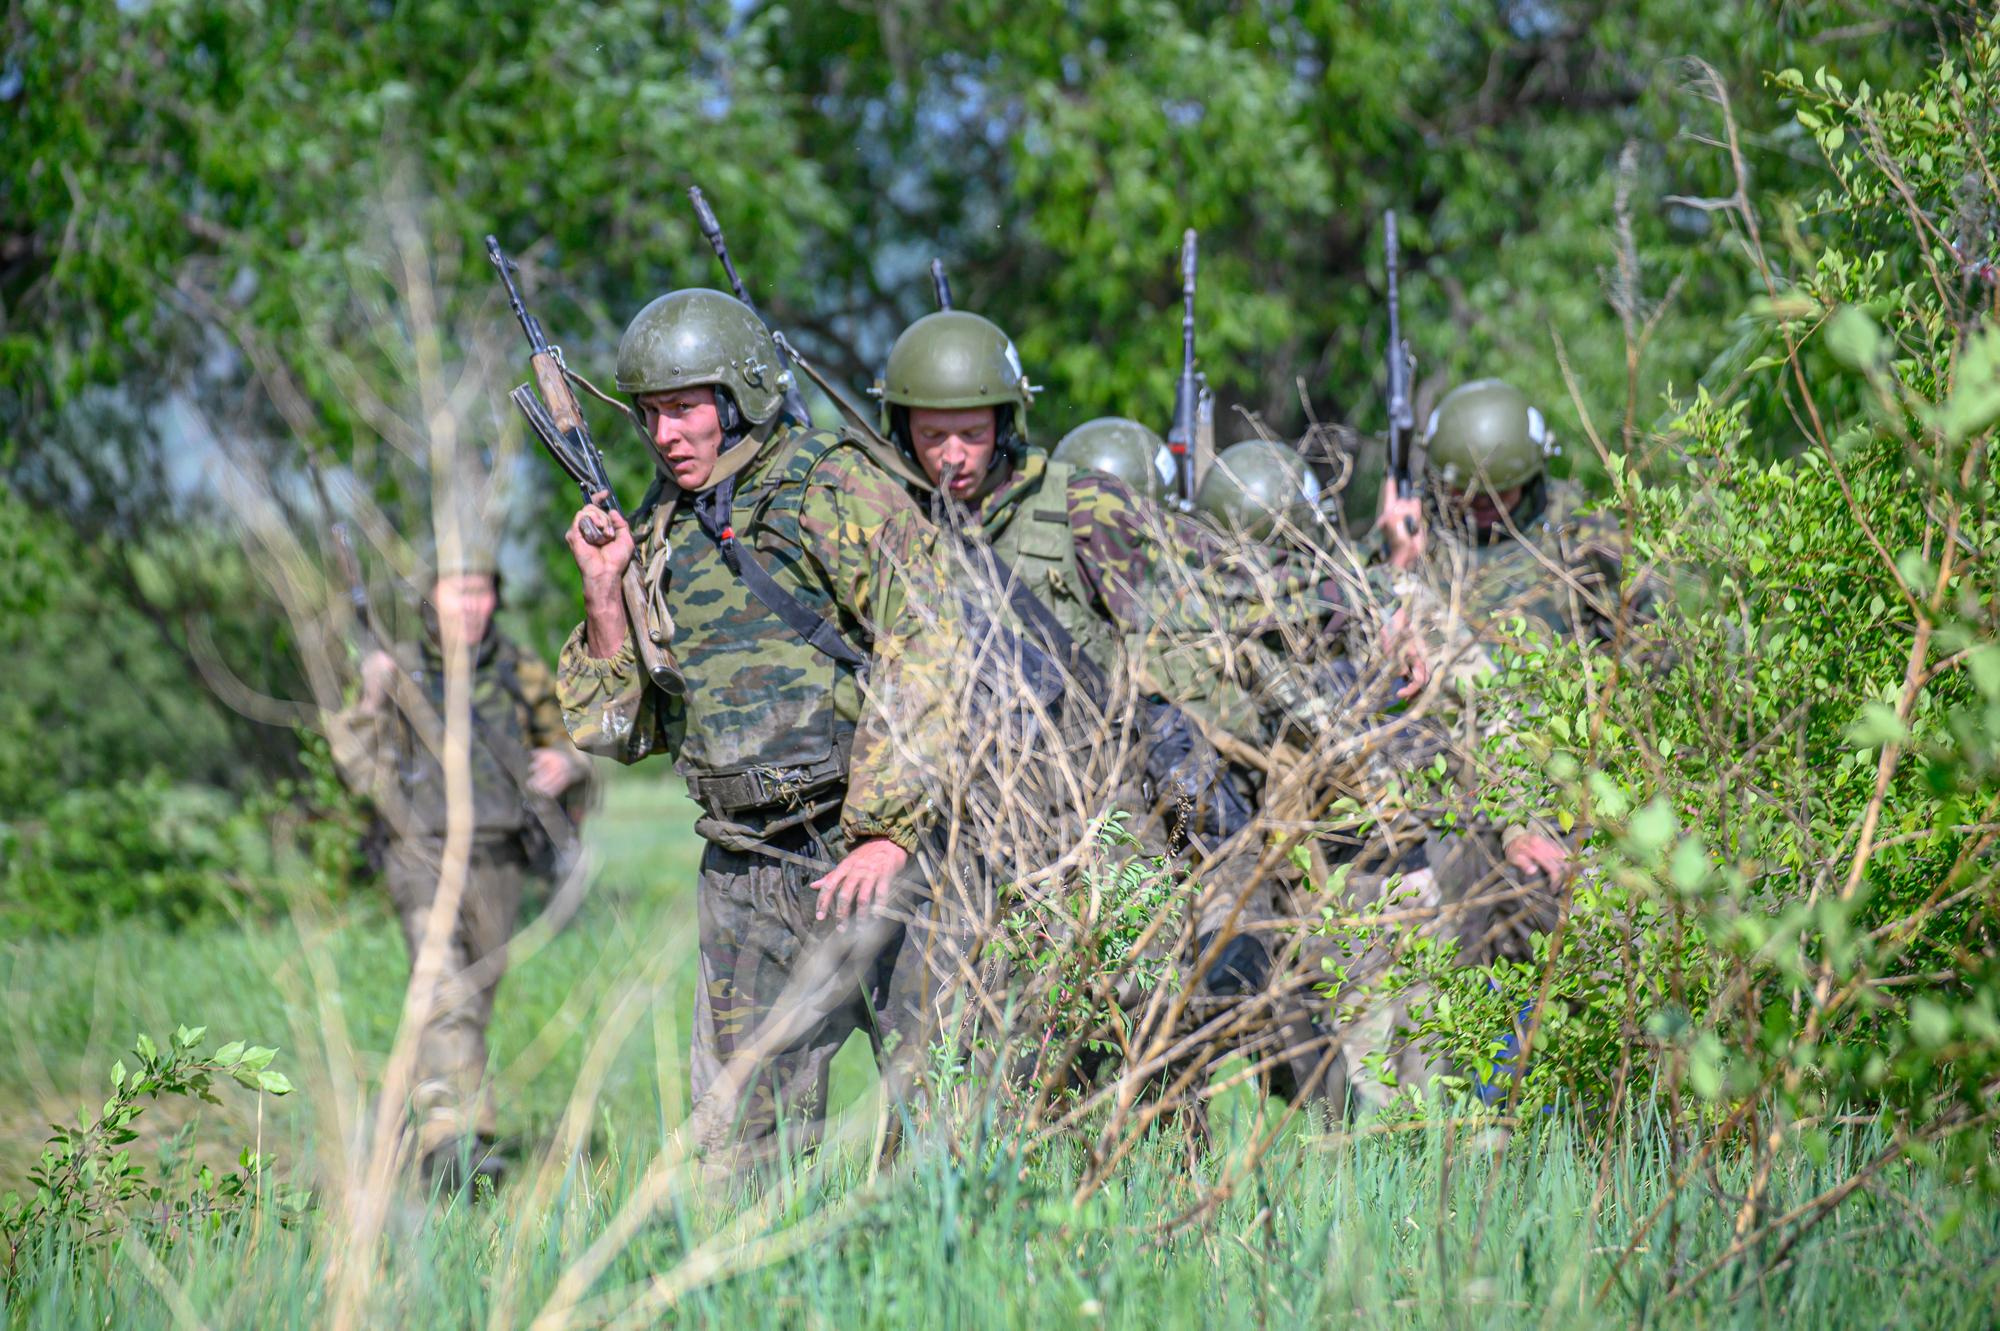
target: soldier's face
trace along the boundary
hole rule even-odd
[[[476,645],[484,639],[497,606],[497,591],[493,578],[483,574],[453,574],[439,578],[433,590],[432,602],[436,610],[440,631],[449,644]]]
[[[721,450],[723,437],[713,389],[703,386],[640,396],[637,401],[656,451],[675,483],[684,490],[699,491],[707,486]]]
[[[1517,485],[1497,492],[1483,486],[1471,491],[1453,490],[1453,501],[1481,536],[1503,524],[1507,515],[1518,506],[1525,492],[1525,487]]]
[[[997,412],[991,405],[973,408],[955,409],[912,408],[910,412],[911,443],[928,478],[960,501],[974,497],[984,480],[997,448]]]

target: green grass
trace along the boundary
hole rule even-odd
[[[690,1283],[663,1319],[732,1327],[1142,1327],[1354,1325],[1392,1327],[1993,1325],[2000,1211],[1925,1172],[1898,1167],[1833,1215],[1760,1281],[1733,1266],[1679,1298],[1667,1291],[1728,1247],[1744,1171],[1729,1159],[1677,1199],[1600,1303],[1614,1253],[1667,1193],[1679,1167],[1638,1114],[1608,1161],[1552,1119],[1496,1155],[1492,1137],[1437,1129],[1333,1139],[1295,1133],[1199,1224],[1171,1227],[1234,1158],[1255,1103],[1241,1096],[1222,1106],[1214,1152],[1191,1168],[1173,1141],[1156,1142],[1081,1208],[1070,1203],[1079,1163],[1073,1150],[1019,1162],[985,1138],[954,1154],[915,1144],[895,1172],[872,1176],[866,1142],[875,1116],[867,1054],[858,1044],[842,1054],[835,1092],[858,1139],[782,1186],[730,1190],[693,1183],[678,1189],[590,1287],[605,1302],[577,1324],[598,1325],[656,1274],[686,1273],[685,1259],[755,1202],[771,1209],[750,1233],[786,1235],[774,1251],[732,1250],[742,1268]],[[412,1199],[397,1205],[359,1324],[419,1326],[527,1325],[622,1202],[681,1116],[693,928],[691,808],[645,772],[617,781],[590,834],[603,866],[599,887],[571,928],[509,972],[493,1032],[504,1130],[548,1170],[546,1193],[517,1185],[495,1204],[427,1210]],[[329,1057],[351,1044],[363,1080],[390,1045],[407,962],[387,908],[366,900],[330,918],[173,934],[127,924],[88,938],[12,943],[0,963],[10,1014],[0,1045],[1,1169],[18,1181],[52,1117],[96,1106],[109,1066],[139,1032],[206,1023],[213,1038],[275,1042],[299,1092],[262,1105],[232,1086],[195,1127],[207,1158],[224,1160],[252,1141],[277,1151],[285,1175],[309,1183],[329,1178],[341,1155],[337,1106],[365,1102]],[[128,1243],[75,1260],[31,1251],[8,1324],[38,1327],[317,1327],[329,1316],[329,1264],[349,1259],[337,1210],[325,1205],[294,1230],[267,1224],[169,1243],[142,1225]],[[1771,1184],[1776,1208],[1798,1205],[1845,1176],[1873,1143],[1853,1131],[1821,1163],[1795,1153]],[[578,1156],[541,1160],[582,1073],[603,1074]],[[165,1106],[150,1115],[155,1138],[181,1120]]]

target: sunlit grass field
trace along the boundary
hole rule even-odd
[[[1758,1283],[1721,1275],[1676,1295],[1681,1282],[1727,1250],[1743,1180],[1728,1159],[1653,1218],[1683,1164],[1670,1158],[1642,1105],[1607,1157],[1553,1119],[1509,1142],[1490,1130],[1447,1126],[1338,1136],[1295,1131],[1215,1208],[1182,1225],[1230,1163],[1257,1102],[1239,1093],[1218,1104],[1214,1150],[1194,1163],[1176,1138],[1136,1157],[1111,1187],[1075,1205],[1076,1155],[1061,1150],[1022,1162],[990,1131],[954,1154],[917,1142],[891,1170],[873,1166],[866,1130],[775,1184],[678,1189],[573,1301],[561,1281],[619,1210],[683,1114],[693,950],[693,807],[645,772],[620,776],[590,827],[599,883],[571,926],[509,970],[493,1032],[503,1134],[541,1176],[483,1204],[428,1207],[414,1197],[399,1203],[360,1325],[695,1325],[800,1327],[1205,1326],[1991,1326],[2000,1307],[2000,1213],[1902,1166],[1810,1234]],[[335,1100],[343,1074],[368,1079],[392,1042],[407,962],[386,904],[366,898],[333,914],[302,908],[290,922],[172,932],[125,923],[86,938],[8,944],[0,965],[9,1017],[0,1040],[0,1171],[18,1188],[52,1119],[96,1108],[110,1067],[140,1032],[206,1024],[213,1038],[273,1043],[298,1092],[262,1102],[230,1085],[194,1125],[178,1104],[148,1111],[142,1159],[184,1128],[200,1158],[226,1163],[248,1144],[276,1153],[280,1176],[312,1186],[341,1158]],[[337,1219],[323,1206],[292,1228],[262,1222],[140,1249],[136,1238],[78,1261],[47,1250],[22,1254],[27,1276],[8,1323],[40,1327],[318,1327],[331,1316],[329,1264],[349,1259]],[[1798,1153],[1774,1185],[1774,1206],[1789,1209],[1848,1176],[1871,1144],[1857,1132],[1820,1163]],[[835,1102],[859,1125],[875,1120],[872,1065],[858,1041],[837,1064]],[[595,1092],[574,1155],[543,1161],[579,1083]],[[1615,1255],[1650,1217],[1648,1236],[1623,1267]]]

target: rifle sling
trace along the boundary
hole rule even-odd
[[[693,509],[699,528],[712,540],[725,564],[752,595],[814,649],[834,661],[865,671],[869,660],[845,640],[831,622],[815,613],[779,584],[737,539],[729,520],[737,477],[732,475],[694,497]]]

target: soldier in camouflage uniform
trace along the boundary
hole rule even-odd
[[[1469,747],[1520,720],[1477,715],[1478,679],[1491,670],[1492,651],[1550,639],[1611,644],[1648,606],[1644,589],[1623,590],[1622,537],[1607,515],[1585,512],[1581,490],[1548,476],[1545,460],[1556,451],[1543,416],[1519,391],[1496,379],[1463,384],[1441,400],[1425,426],[1426,463],[1433,491],[1427,501],[1386,493],[1378,531],[1419,530],[1418,539],[1401,541],[1385,553],[1388,566],[1410,573],[1428,561],[1437,581],[1456,584],[1463,613],[1454,695],[1466,706],[1457,720]],[[1437,926],[1457,940],[1460,957],[1471,964],[1532,957],[1532,935],[1554,927],[1559,885],[1570,870],[1570,848],[1556,830],[1527,817],[1496,821],[1464,810],[1430,837],[1431,879],[1423,885],[1422,904],[1442,908]],[[1378,1004],[1346,1033],[1358,1091],[1369,1104],[1385,1101],[1397,1085],[1420,1085],[1442,1069],[1393,1033],[1413,993],[1397,1004]],[[1357,1065],[1379,1050],[1387,1078],[1361,1075]]]
[[[573,822],[557,800],[582,793],[588,764],[567,739],[550,670],[492,627],[498,583],[492,563],[477,560],[438,572],[424,610],[433,632],[423,641],[371,652],[363,661],[360,698],[329,723],[333,756],[345,783],[372,804],[385,836],[382,871],[414,964],[441,884],[446,836],[452,822],[443,763],[446,660],[465,651],[471,667],[470,806],[459,814],[469,820],[471,844],[461,904],[449,928],[429,1014],[418,1039],[411,1104],[427,1175],[459,1178],[465,1168],[498,1179],[502,1161],[492,1150],[496,1111],[487,1090],[487,1032],[525,884],[563,869],[574,849]]]
[[[1425,687],[1431,671],[1424,643],[1403,628],[1400,610],[1388,618],[1376,643],[1349,642],[1343,634],[1303,635],[1287,624],[1243,643],[1259,708],[1260,744],[1283,774],[1282,793],[1266,789],[1265,811],[1275,828],[1297,828],[1336,796],[1350,796],[1376,815],[1375,794],[1440,751],[1435,726],[1370,714],[1413,697]],[[1276,1052],[1290,1042],[1298,1048],[1281,1075],[1312,1101],[1345,1108],[1351,1090],[1365,1102],[1367,1088],[1355,1085],[1357,1043],[1346,1025],[1334,1032],[1324,1012],[1322,957],[1342,964],[1320,937],[1296,925],[1318,922],[1323,906],[1359,907],[1392,890],[1421,901],[1430,884],[1423,837],[1404,818],[1386,818],[1361,837],[1333,830],[1303,843],[1311,868],[1304,878],[1289,869],[1243,900],[1236,924],[1269,937],[1280,981],[1291,993],[1280,1023],[1243,1047],[1246,1054]],[[1222,451],[1198,488],[1194,511],[1214,530],[1234,536],[1238,551],[1261,551],[1273,564],[1319,568],[1351,561],[1366,583],[1368,601],[1393,601],[1387,577],[1360,564],[1322,515],[1318,482],[1297,450],[1271,440],[1248,440]],[[1318,891],[1338,870],[1347,895],[1342,903],[1327,902]],[[1357,737],[1379,725],[1384,737],[1356,746]],[[1357,749],[1352,760],[1333,757]]]
[[[1650,612],[1649,584],[1624,588],[1624,538],[1612,516],[1587,509],[1580,487],[1549,477],[1545,460],[1557,451],[1544,417],[1519,391],[1497,379],[1465,383],[1444,397],[1425,425],[1426,464],[1433,480],[1433,500],[1427,506],[1438,548],[1429,556],[1442,575],[1462,582],[1465,622],[1481,649],[1470,657],[1478,669],[1496,648],[1527,647],[1536,639],[1609,644]],[[1506,866],[1516,875],[1554,882],[1566,872],[1567,853],[1556,835],[1531,823],[1518,823],[1498,833]],[[1426,555],[1405,549],[1391,553],[1389,563],[1408,569]],[[1398,511],[1417,507],[1406,499]]]
[[[994,556],[999,569],[1032,596],[1106,678],[1127,679],[1199,719],[1203,737],[1259,752],[1265,740],[1252,693],[1217,656],[1235,657],[1231,642],[1283,616],[1315,636],[1337,632],[1347,616],[1336,583],[1291,580],[1265,564],[1251,569],[1211,532],[1152,503],[1164,492],[1163,443],[1147,428],[1119,417],[1092,422],[1065,437],[1054,458],[1030,447],[1025,426],[1029,394],[1018,356],[1002,330],[973,313],[956,310],[926,316],[907,329],[892,349],[882,382],[886,434],[922,471],[939,525]],[[1277,913],[1264,846],[1221,834],[1207,837],[1206,888],[1197,906],[1198,957],[1190,959],[1211,995],[1235,998],[1263,989],[1268,973],[1267,941],[1258,928]],[[1249,824],[1255,776],[1226,770],[1209,755],[1215,801],[1234,810],[1215,830]]]
[[[557,684],[565,720],[580,748],[630,764],[659,752],[673,758],[704,814],[696,828],[706,842],[698,888],[701,981],[692,1059],[693,1135],[704,1148],[765,1138],[786,1120],[808,1139],[822,1123],[831,1058],[854,1030],[912,1042],[928,981],[907,937],[919,907],[912,860],[931,816],[921,768],[894,745],[923,742],[922,683],[951,672],[952,635],[935,633],[910,582],[934,538],[910,499],[850,438],[789,423],[779,412],[788,377],[768,331],[747,306],[712,290],[676,290],[636,315],[619,345],[617,384],[632,400],[659,462],[658,504],[633,523],[593,505],[578,513],[567,538],[584,580],[585,618],[562,650]],[[670,637],[685,679],[684,692],[667,692],[637,665],[632,632]],[[622,573],[639,560],[650,623],[630,625],[618,590]],[[909,705],[893,723],[882,699]]]

